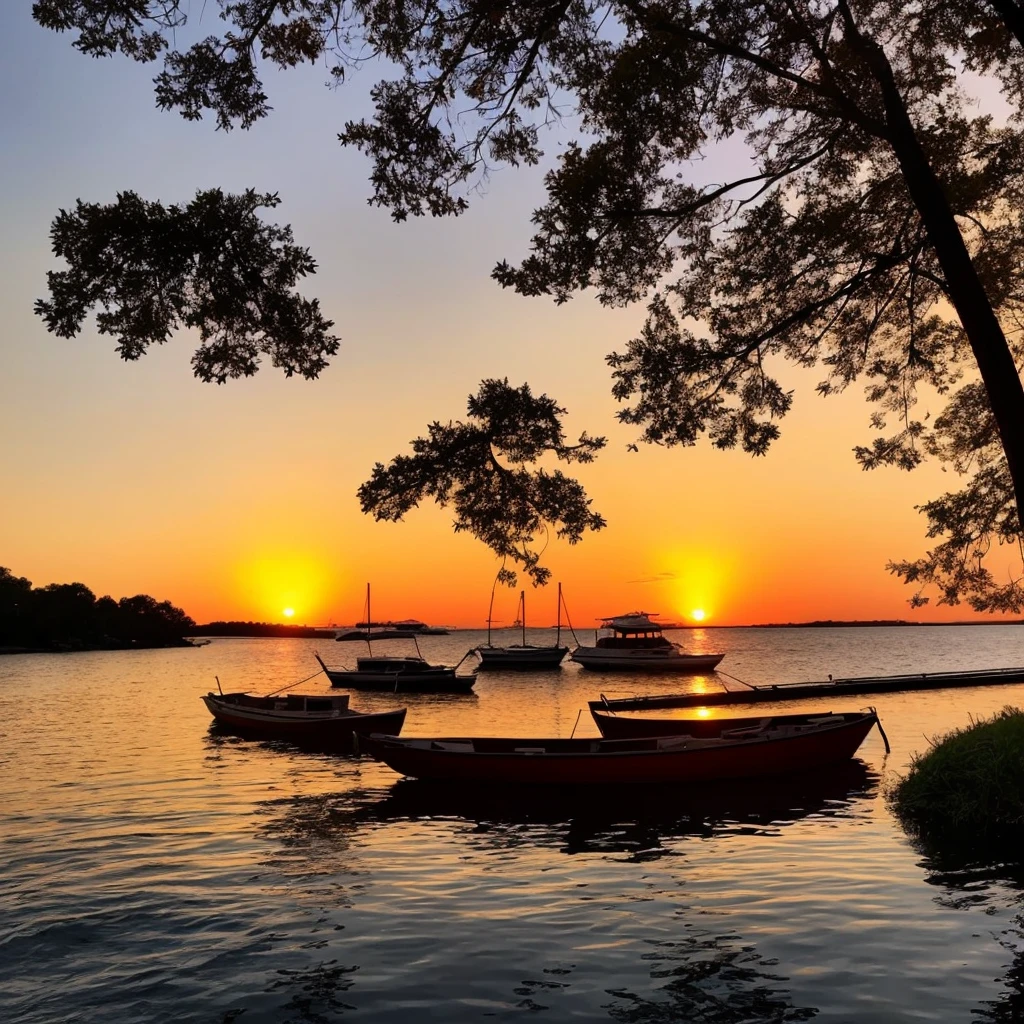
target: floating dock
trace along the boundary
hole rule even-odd
[[[748,685],[747,689],[694,693],[639,696],[613,699],[607,698],[589,702],[592,708],[617,711],[644,710],[655,708],[681,708],[747,704],[838,696],[852,696],[865,694],[975,687],[1024,683],[1024,667],[1013,668],[913,674],[889,676],[837,678],[824,681],[801,682],[770,685]]]

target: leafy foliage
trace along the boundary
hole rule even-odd
[[[536,536],[553,525],[557,536],[576,544],[587,530],[603,529],[606,521],[592,510],[581,483],[558,470],[536,465],[545,455],[566,463],[590,463],[606,440],[582,433],[575,445],[566,444],[561,418],[566,412],[545,395],[534,397],[527,385],[512,389],[506,380],[484,380],[477,393],[468,399],[468,421],[429,424],[427,436],[412,441],[413,455],[399,455],[386,466],[378,462],[358,493],[362,509],[377,520],[398,521],[421,502],[431,497],[440,507],[453,507],[455,532],[468,531],[485,543],[502,559],[521,566],[536,585],[547,583],[551,571],[539,564]],[[501,582],[515,584],[515,573],[503,566]]]
[[[52,584],[42,588],[33,588],[30,580],[14,576],[8,568],[0,567],[0,646],[36,649],[64,649],[181,646],[184,636],[196,624],[184,612],[167,601],[159,602],[147,595],[128,597],[115,601],[109,596],[96,599],[91,590],[81,583]]]
[[[501,285],[562,302],[586,288],[610,305],[649,300],[648,319],[639,335],[608,357],[621,418],[650,443],[691,445],[706,435],[717,447],[767,453],[793,400],[777,375],[781,362],[821,367],[823,396],[863,381],[878,436],[855,452],[865,469],[888,464],[909,470],[932,454],[973,475],[964,489],[923,506],[938,546],[923,560],[891,567],[914,585],[937,586],[943,601],[969,600],[977,608],[1019,608],[1021,588],[996,583],[980,564],[993,543],[1021,541],[1016,505],[1024,494],[1024,395],[1019,378],[1024,219],[1024,133],[1018,120],[1002,127],[975,108],[961,86],[963,69],[998,77],[1011,104],[1024,107],[1024,6],[1017,0],[668,0],[508,0],[217,0],[225,30],[177,50],[190,8],[178,0],[38,0],[33,9],[41,25],[77,33],[75,45],[85,53],[164,62],[155,82],[158,104],[193,119],[212,111],[220,128],[247,127],[270,111],[262,71],[327,59],[334,83],[370,59],[383,58],[389,77],[373,86],[374,117],[347,123],[339,138],[371,158],[372,197],[396,217],[458,214],[495,165],[536,164],[544,128],[558,121],[576,134],[546,178],[548,201],[535,214],[530,254],[493,270]],[[725,180],[699,179],[703,160],[717,143],[742,139],[753,165]],[[225,336],[215,365],[253,368],[242,326]],[[933,422],[916,411],[921,388],[952,402]],[[982,442],[962,412],[985,405],[990,430]]]
[[[58,337],[75,337],[92,307],[101,307],[97,322],[100,333],[117,336],[119,354],[126,360],[138,359],[153,344],[164,343],[178,326],[198,328],[202,343],[192,359],[195,375],[203,380],[220,382],[255,373],[262,353],[287,374],[316,378],[339,346],[315,299],[306,299],[293,291],[298,280],[316,269],[307,250],[293,245],[291,228],[262,224],[255,211],[278,205],[278,196],[247,191],[241,195],[227,195],[217,189],[199,193],[186,207],[147,202],[132,192],[121,193],[113,205],[77,203],[75,211],[61,211],[51,231],[54,253],[66,259],[70,269],[48,273],[50,298],[36,302],[36,311]]]

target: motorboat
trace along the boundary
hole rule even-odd
[[[378,713],[363,713],[350,708],[348,695],[291,693],[280,695],[258,696],[242,692],[218,693],[208,692],[202,699],[218,725],[240,734],[260,738],[277,738],[328,746],[347,744],[353,735],[384,731],[397,735],[401,730],[406,714],[405,708]]]
[[[519,784],[612,786],[629,783],[675,783],[765,777],[812,771],[851,759],[878,719],[874,711],[819,717],[817,721],[774,721],[723,730],[712,736],[670,735],[626,739],[450,738],[405,739],[376,733],[359,739],[361,751],[368,752],[400,774],[419,779],[468,785]]]
[[[521,643],[507,646],[496,646],[492,644],[491,615],[489,611],[487,644],[476,649],[479,659],[479,670],[557,670],[568,651],[568,647],[561,644],[561,621],[562,591],[559,583],[558,594],[556,637],[554,645],[530,645],[526,641],[525,591],[521,591],[517,619],[514,625],[521,629]],[[491,608],[493,612],[493,591]]]
[[[663,626],[651,618],[652,613],[639,611],[601,619],[603,635],[597,635],[594,647],[576,647],[570,658],[591,671],[660,672],[681,674],[713,671],[725,654],[689,654],[679,645],[668,640],[663,634]]]
[[[461,662],[457,666],[433,665],[420,656],[368,656],[356,658],[356,669],[330,669],[316,653],[316,659],[333,687],[344,687],[360,690],[385,691],[411,693],[434,693],[438,692],[471,693],[477,678],[476,673],[458,673]]]

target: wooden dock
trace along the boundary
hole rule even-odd
[[[600,700],[588,702],[592,708],[618,711],[736,705],[838,696],[857,696],[866,694],[974,687],[1024,683],[1024,667],[1012,668],[868,677],[837,678],[825,681],[800,682],[771,685],[751,685],[745,689],[693,693],[640,696],[612,699],[602,696]]]

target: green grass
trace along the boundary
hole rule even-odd
[[[927,753],[914,759],[907,777],[899,781],[888,795],[892,808],[905,827],[931,848],[949,849],[997,845],[1016,857],[1022,852],[1016,845],[1024,835],[1024,711],[1008,706],[991,718],[978,720],[939,739]]]

